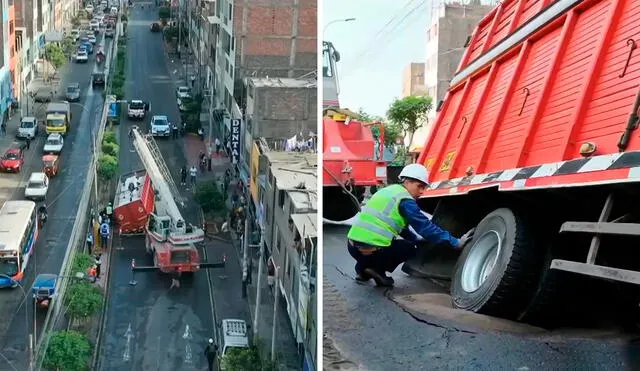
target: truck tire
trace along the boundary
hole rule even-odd
[[[477,226],[474,237],[461,254],[455,266],[451,287],[451,296],[455,307],[479,313],[510,319],[516,319],[528,303],[539,278],[544,252],[536,249],[531,226],[523,216],[515,213],[510,208],[500,208],[488,214]]]

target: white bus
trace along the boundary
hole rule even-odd
[[[32,201],[6,201],[0,210],[0,288],[9,287],[16,287],[17,283],[21,283],[31,255],[32,255],[38,235],[38,228],[36,207],[36,203]]]

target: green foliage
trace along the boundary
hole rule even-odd
[[[73,331],[56,331],[51,335],[44,360],[44,367],[51,370],[89,370],[89,361],[92,354],[91,346],[88,339],[80,333]]]
[[[124,87],[126,75],[126,46],[122,45],[119,45],[116,55],[116,60],[115,73],[113,77],[111,86],[112,90],[112,94],[116,96],[117,99],[122,99],[124,95]]]
[[[367,113],[361,108],[358,110],[359,119],[364,122],[371,123],[377,121],[381,122],[384,128],[384,146],[391,147],[395,145],[398,138],[402,138],[402,131],[400,127],[392,122],[390,122],[381,116],[371,115]],[[370,127],[373,134],[375,138],[379,138],[380,134],[380,127],[376,125]]]
[[[56,69],[58,69],[65,64],[68,60],[68,58],[64,51],[63,47],[55,43],[50,43],[45,45],[45,56],[46,60],[50,62]]]
[[[389,120],[395,124],[407,135],[412,139],[413,135],[417,129],[425,123],[426,123],[426,116],[433,107],[432,97],[427,96],[408,96],[401,99],[395,99],[392,103],[387,113]]]
[[[97,171],[98,175],[101,180],[109,180],[113,179],[116,175],[118,171],[119,165],[118,161],[116,157],[105,154],[102,154],[98,160],[98,167]]]
[[[74,258],[72,268],[71,275],[75,276],[76,273],[81,272],[86,274],[88,269],[93,265],[95,261],[93,257],[89,254],[83,253],[77,253]]]
[[[203,99],[202,95],[197,95],[192,98],[186,98],[182,101],[185,107],[185,111],[181,113],[181,120],[186,123],[186,131],[189,133],[196,133],[201,126],[200,116],[202,105]]]
[[[115,131],[105,131],[103,137],[103,145],[106,143],[111,143],[118,144],[118,140]]]
[[[158,17],[162,20],[166,20],[170,18],[171,14],[170,8],[165,6],[158,8]]]
[[[221,368],[229,370],[258,371],[276,371],[277,369],[276,365],[269,360],[261,359],[258,350],[255,347],[251,348],[230,348],[221,360]]]
[[[178,27],[173,26],[171,27],[167,27],[164,31],[164,35],[166,40],[178,39],[179,31]]]
[[[114,143],[106,142],[107,143],[103,143],[102,150],[106,155],[109,155],[117,158],[119,153],[119,147],[118,145]]]
[[[197,201],[201,206],[205,213],[221,211],[225,210],[225,205],[223,196],[221,192],[218,188],[216,184],[209,182],[202,182],[197,185],[195,197]]]
[[[64,296],[65,305],[67,306],[67,313],[74,318],[86,318],[91,316],[96,313],[101,309],[103,301],[103,295],[99,288],[91,283],[84,281],[78,281],[71,285],[68,292]]]

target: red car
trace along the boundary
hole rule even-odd
[[[0,160],[0,167],[3,171],[8,172],[14,172],[19,173],[24,163],[24,156],[22,148],[9,148],[5,153]]]

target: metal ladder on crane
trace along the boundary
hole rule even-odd
[[[174,199],[175,200],[180,203],[183,208],[185,199],[180,194],[178,189],[173,180],[173,178],[165,162],[158,146],[151,134],[144,134],[140,133],[149,151],[152,155],[160,171],[162,176],[166,182]],[[138,143],[134,140],[134,146]],[[139,149],[137,153],[140,153]]]

